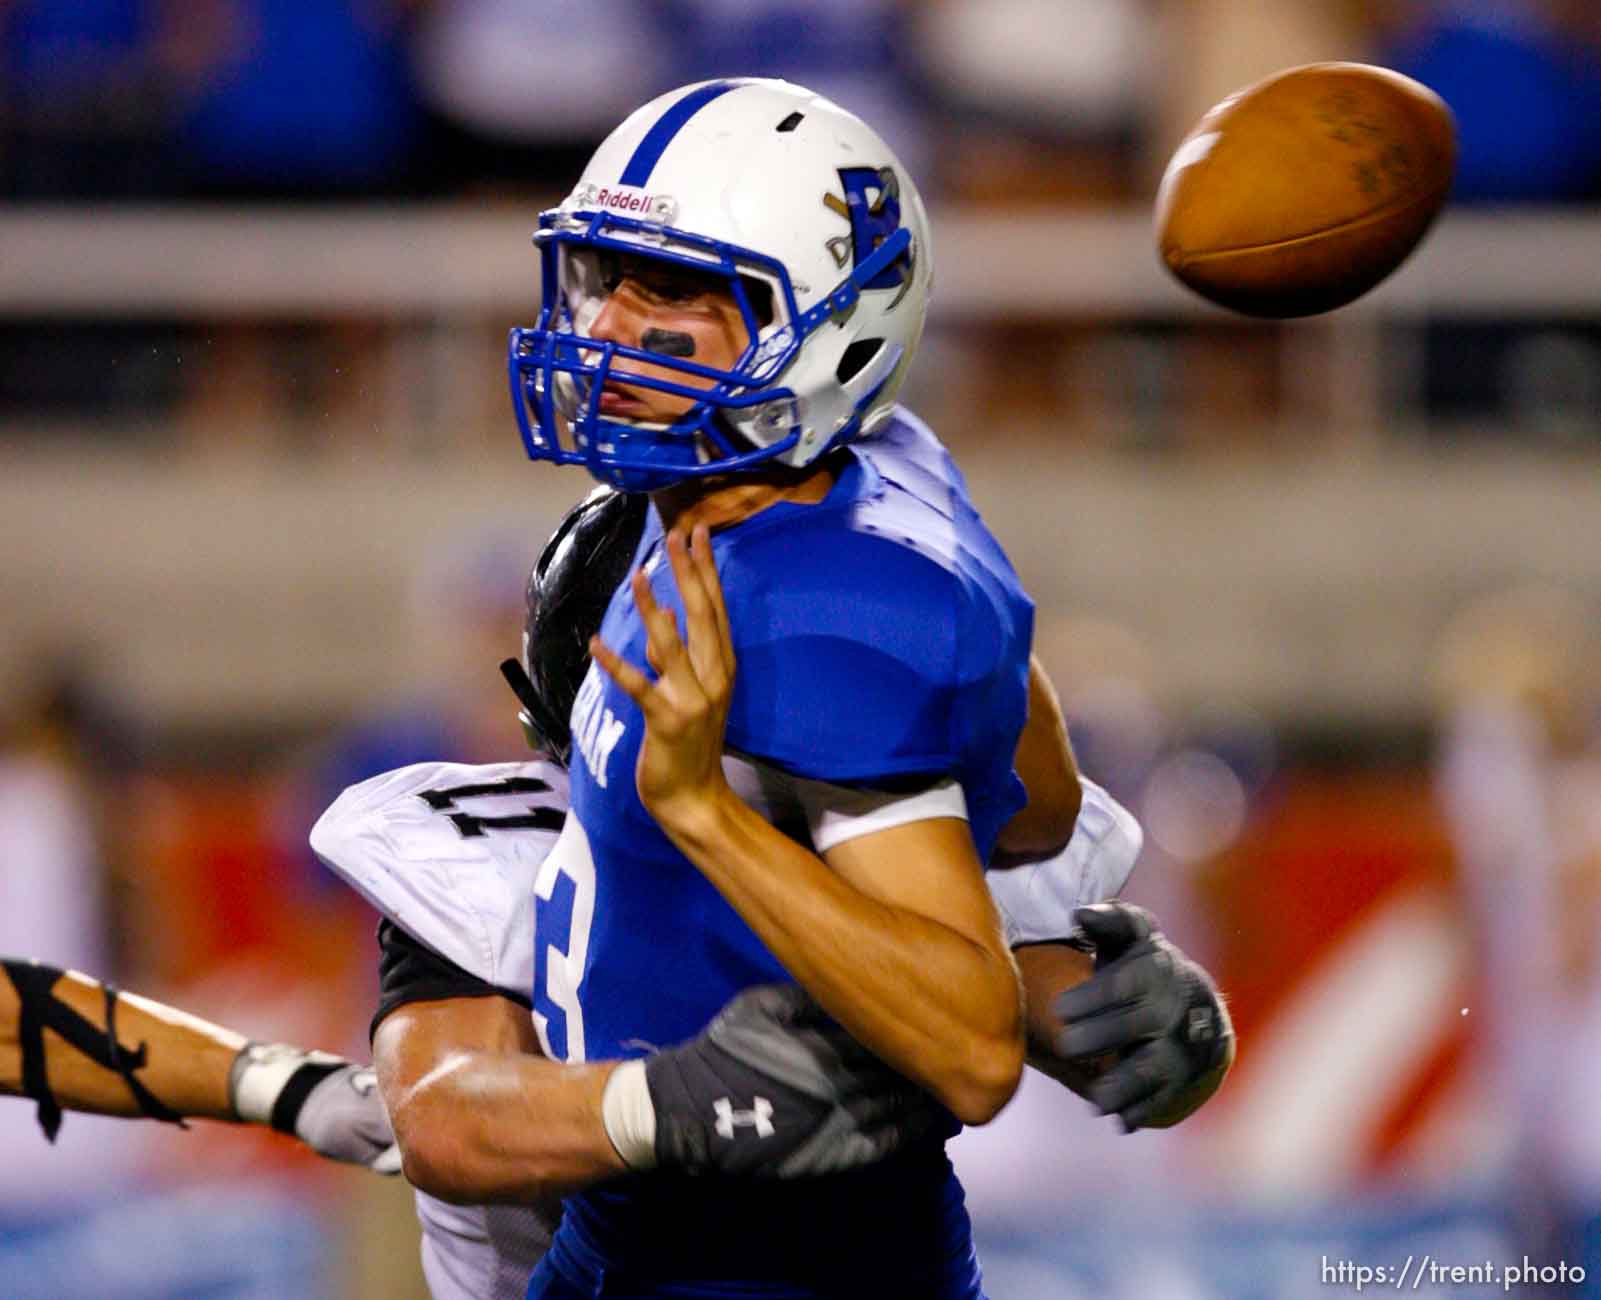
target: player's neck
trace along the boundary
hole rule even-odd
[[[739,523],[782,501],[813,505],[825,498],[837,479],[837,470],[831,462],[800,471],[780,469],[764,474],[741,475],[731,479],[689,480],[650,494],[665,529],[682,528],[687,531],[704,522],[712,531]]]

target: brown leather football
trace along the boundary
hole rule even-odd
[[[1417,245],[1447,198],[1457,154],[1450,108],[1426,86],[1393,71],[1356,63],[1322,63],[1284,71],[1233,95],[1208,112],[1179,146],[1166,170],[1157,199],[1156,220],[1161,258],[1179,280],[1208,299],[1249,315],[1278,318],[1325,312],[1354,300],[1395,270]]]

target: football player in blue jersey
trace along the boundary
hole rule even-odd
[[[631,1180],[574,1195],[530,1295],[587,1295],[620,1281],[628,1294],[978,1296],[980,1287],[962,1195],[942,1148],[956,1122],[985,1123],[1015,1091],[1026,1054],[1021,989],[981,868],[1024,795],[1011,763],[1025,716],[1033,608],[955,479],[896,483],[846,445],[897,420],[894,398],[920,338],[933,262],[920,198],[896,157],[863,122],[785,83],[722,80],[671,93],[636,112],[600,147],[566,204],[540,219],[545,298],[538,327],[512,336],[512,364],[531,455],[584,464],[596,477],[654,500],[635,579],[612,600],[573,716],[572,813],[540,876],[534,1010],[544,1051],[558,1060],[613,1059],[602,1097],[609,1132],[631,1167],[654,1161],[651,1094],[678,1087],[649,1052],[693,1036],[740,988],[794,977],[859,1042],[940,1101],[954,1122],[895,1158],[803,1190]],[[755,1096],[731,1099],[742,1125],[761,1131]],[[676,629],[681,617],[695,627],[693,668]],[[710,568],[719,569],[727,607],[705,590]]]
[[[540,219],[545,299],[537,327],[512,332],[511,378],[528,451],[653,498],[633,580],[612,599],[574,708],[571,813],[536,882],[533,1011],[542,1049],[557,1061],[607,1060],[600,1107],[618,1153],[635,1170],[650,1167],[680,1144],[660,1123],[664,1099],[692,1097],[703,1084],[657,1048],[691,1039],[740,990],[793,978],[859,1043],[938,1100],[951,1122],[881,1163],[808,1186],[626,1179],[572,1197],[529,1295],[976,1296],[981,1292],[962,1195],[942,1148],[956,1121],[986,1122],[1012,1095],[1026,1051],[1019,978],[982,873],[1026,797],[1013,765],[1029,696],[1032,607],[938,443],[893,401],[920,339],[932,268],[926,219],[915,187],[884,142],[850,113],[786,83],[730,79],[676,91],[640,109],[603,143],[567,202]],[[770,1098],[734,1086],[717,1101],[721,1139],[771,1136]],[[856,452],[875,438],[902,445],[894,459]]]
[[[436,1300],[520,1296],[558,1217],[541,1193],[573,1186],[572,1142],[588,1139],[596,1178],[617,1158],[598,1112],[564,1120],[566,1102],[592,1095],[592,1070],[540,1060],[529,1010],[535,944],[530,919],[541,862],[556,839],[568,798],[565,766],[574,745],[568,717],[590,663],[587,645],[615,587],[627,575],[646,520],[646,500],[599,489],[565,518],[530,574],[523,664],[515,673],[535,756],[523,763],[477,766],[429,762],[353,786],[320,820],[312,839],[323,858],[382,912],[382,999],[376,1023],[375,1054],[417,1191],[425,1273]],[[1085,781],[1083,804],[1065,852],[1041,863],[990,873],[988,880],[1029,981],[1034,1064],[1062,1076],[1076,1065],[1056,1052],[1115,1051],[1127,1059],[1098,1077],[1080,1068],[1066,1079],[1131,1126],[1171,1122],[1213,1091],[1218,1044],[1198,1044],[1189,1031],[1197,1016],[1224,1017],[1205,975],[1163,941],[1136,908],[1078,909],[1119,891],[1139,851],[1138,826],[1099,788]],[[777,1122],[768,1138],[734,1120],[761,1112],[728,1104],[727,1138],[718,1132],[716,1104],[777,1058],[802,1056],[820,1040],[768,1020],[761,1036],[747,1014],[742,1061],[725,1056],[698,1096],[658,1094],[659,1166],[795,1174],[876,1154],[896,1137],[892,1115],[829,1109],[761,1084]],[[1061,721],[1048,700],[1031,718],[1016,764],[1033,779]],[[1095,976],[1072,991],[1065,1025],[1049,1012],[1056,993],[1082,977],[1082,955],[1058,942],[1081,919],[1099,954]],[[915,474],[926,447],[877,441],[861,450],[902,475]],[[828,1063],[820,1093],[838,1096],[872,1085],[843,1059]],[[702,1041],[657,1056],[658,1071],[677,1056],[711,1059]],[[811,1138],[799,1156],[780,1124]],[[680,1140],[698,1127],[701,1143]]]

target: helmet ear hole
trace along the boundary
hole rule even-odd
[[[836,379],[843,384],[848,383],[872,363],[884,345],[884,339],[875,338],[858,340],[848,345],[836,368]]]

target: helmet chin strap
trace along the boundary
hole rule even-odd
[[[531,726],[540,713],[540,708],[538,695],[526,670],[519,660],[509,657],[499,665],[501,673],[523,707],[521,718],[525,726]]]
[[[697,350],[694,338],[688,333],[653,327],[644,332],[640,345],[644,350],[666,356],[687,358],[693,356]]]

